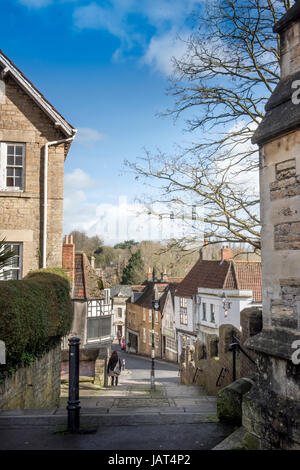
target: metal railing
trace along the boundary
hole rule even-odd
[[[232,380],[235,381],[236,379],[236,354],[237,350],[241,351],[255,366],[256,364],[256,363],[246,352],[242,347],[239,342],[236,342],[229,345],[229,351],[232,351],[233,353],[233,359],[232,376]]]

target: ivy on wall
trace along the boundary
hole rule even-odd
[[[6,364],[0,366],[0,381],[12,373],[17,368],[31,364],[36,358],[40,357],[59,343],[60,339],[70,331],[72,320],[72,304],[70,296],[70,286],[67,275],[59,268],[51,268],[30,272],[22,281],[0,281],[0,339],[6,343]]]

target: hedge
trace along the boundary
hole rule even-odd
[[[0,381],[18,367],[22,367],[36,358],[41,356],[55,345],[59,343],[60,339],[70,331],[72,320],[72,305],[70,295],[70,283],[61,269],[46,269],[29,273],[22,281],[0,281],[0,339],[6,343],[6,366],[0,366]]]

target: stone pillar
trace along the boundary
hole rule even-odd
[[[259,144],[260,156],[260,184],[262,235],[263,327],[262,331],[248,340],[244,345],[257,354],[257,362],[256,383],[243,402],[243,423],[249,432],[258,437],[262,448],[300,449],[300,367],[295,356],[295,347],[300,348],[300,115],[300,4],[299,0],[274,27],[274,32],[280,34],[281,79],[266,106],[266,114],[254,136],[253,143]]]

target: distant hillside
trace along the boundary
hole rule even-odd
[[[147,241],[143,241],[139,243],[132,240],[128,240],[118,244],[114,247],[108,246],[104,246],[101,239],[97,236],[93,237],[88,237],[84,232],[72,231],[76,251],[84,251],[89,258],[95,256],[95,267],[104,269],[109,268],[107,271],[108,277],[113,279],[115,283],[121,280],[123,270],[127,265],[131,255],[140,249],[143,262],[144,277],[146,281],[149,267],[151,271],[155,267],[158,278],[164,272],[173,277],[184,277],[199,258],[199,250],[187,251],[172,247],[160,242]],[[202,255],[204,259],[211,259],[215,260],[220,259],[221,253],[221,244],[214,244],[203,248]],[[246,247],[238,246],[240,247],[231,247],[233,256],[236,259],[255,260],[260,258],[252,253],[246,253]]]

